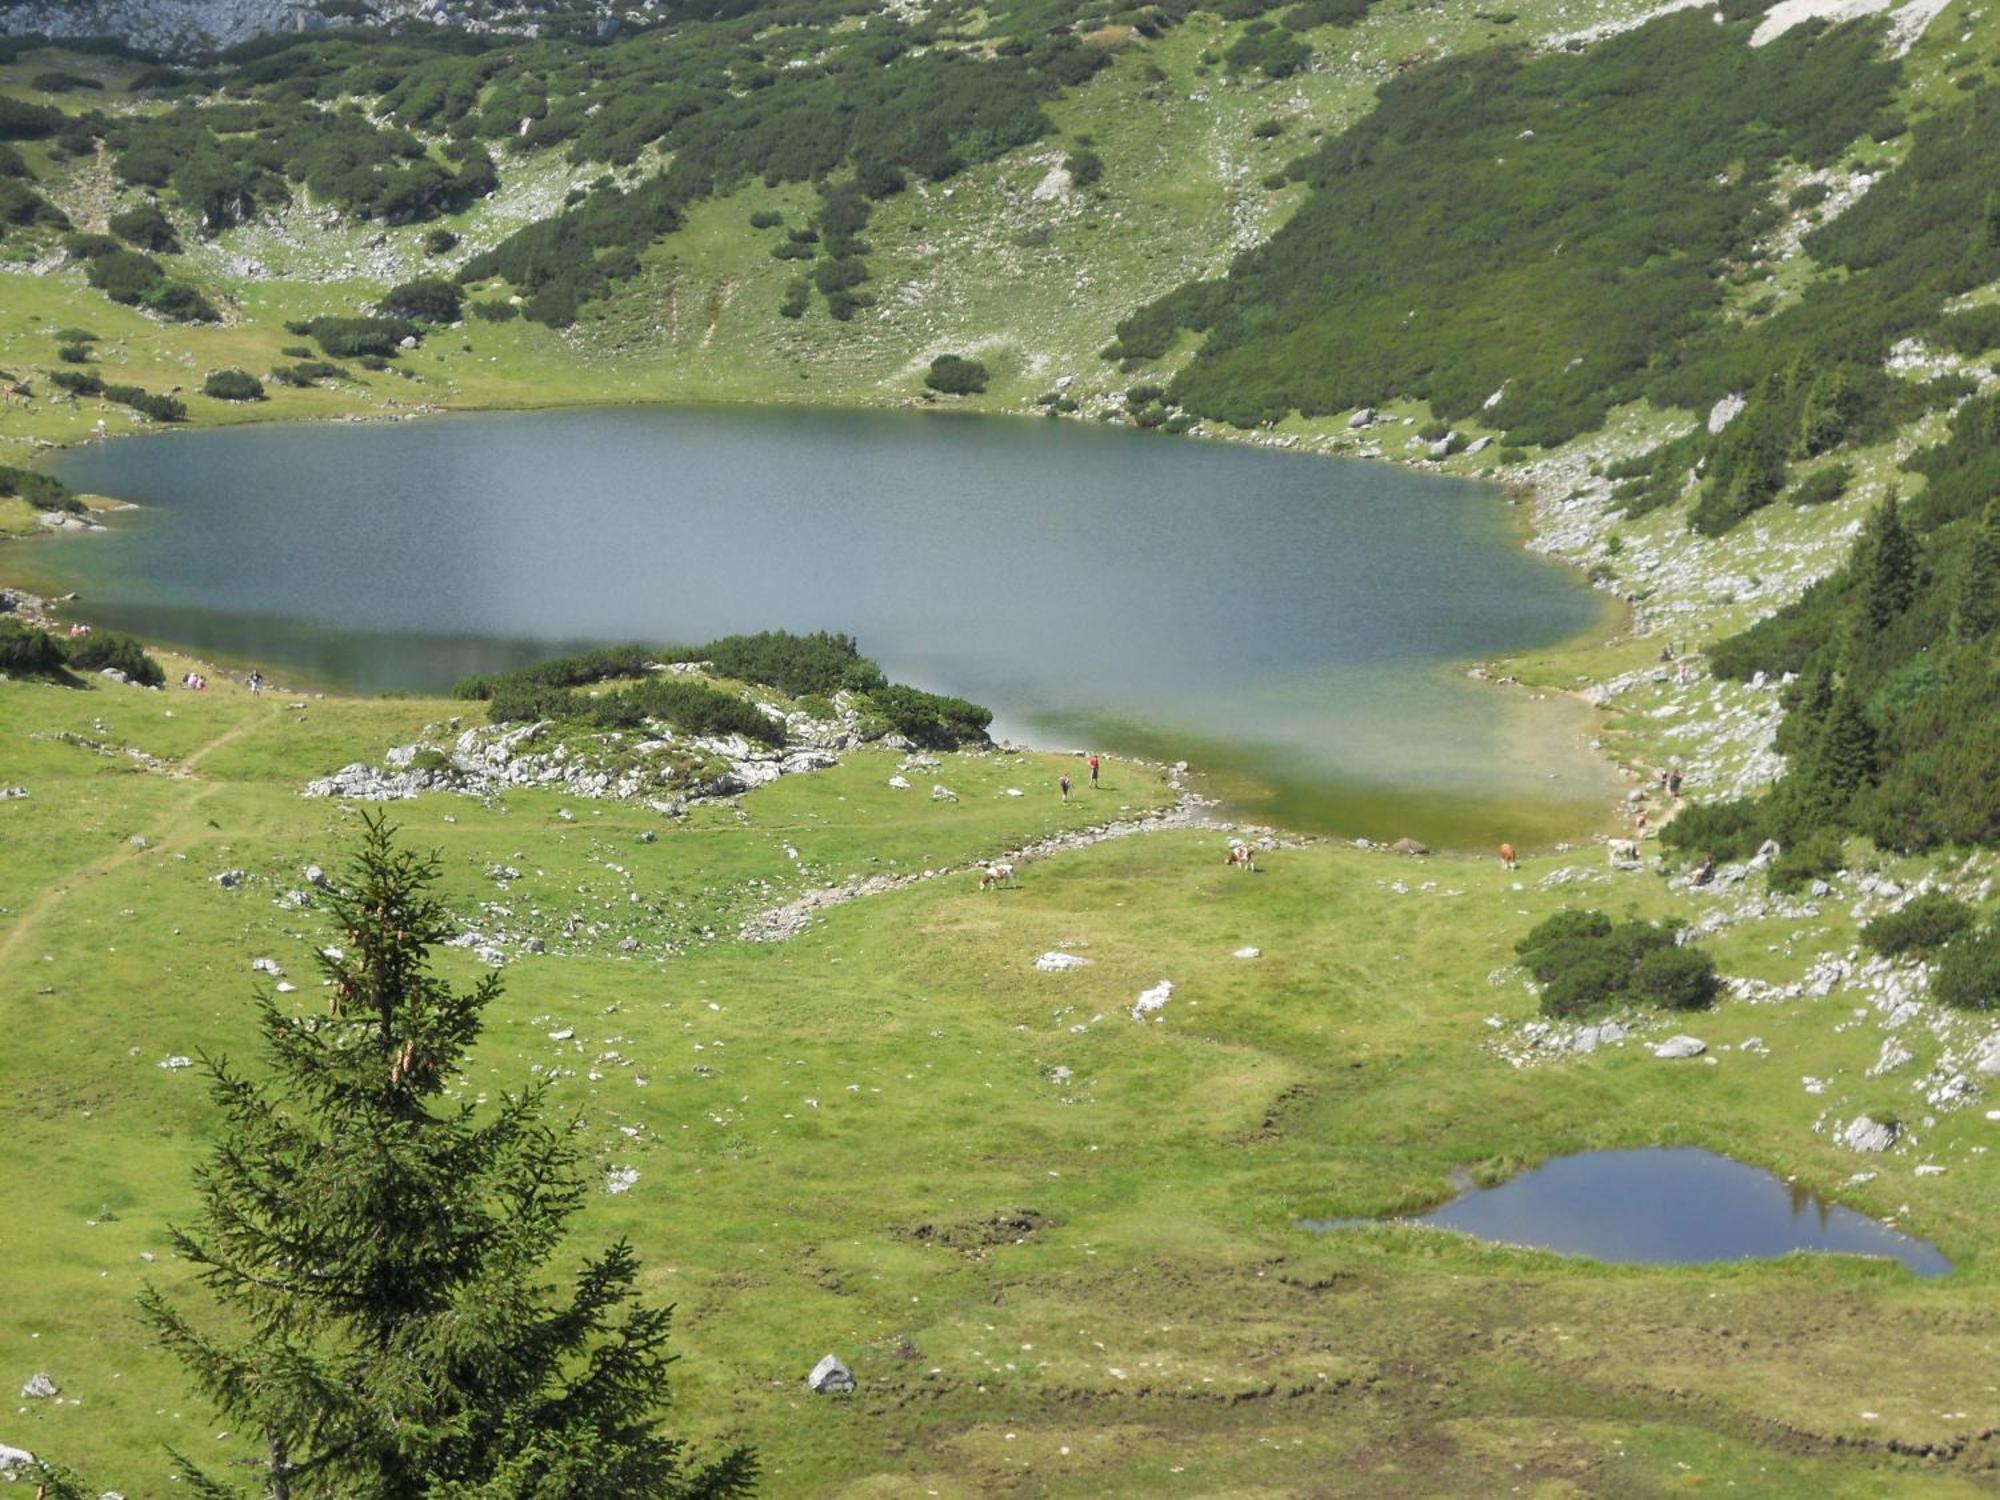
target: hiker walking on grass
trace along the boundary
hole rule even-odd
[[[1070,778],[1066,773],[1059,776],[1059,787],[1062,801],[1066,804],[1069,802],[1072,783]]]
[[[1093,791],[1098,788],[1101,763],[1100,757],[1094,753],[1088,757],[1089,782]]]

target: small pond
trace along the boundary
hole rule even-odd
[[[1492,1188],[1475,1189],[1428,1213],[1400,1221],[1456,1230],[1486,1241],[1628,1264],[1694,1264],[1779,1257],[1798,1252],[1850,1254],[1894,1259],[1920,1277],[1948,1275],[1953,1265],[1934,1247],[1756,1168],[1695,1147],[1588,1152],[1554,1160]],[[1374,1219],[1307,1220],[1306,1228],[1329,1230],[1380,1222]]]

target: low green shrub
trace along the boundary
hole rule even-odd
[[[1826,504],[1838,499],[1846,492],[1854,476],[1852,464],[1841,462],[1827,466],[1806,477],[1784,498],[1795,506],[1806,507]]]
[[[421,339],[421,331],[413,321],[397,317],[345,317],[325,316],[313,319],[301,330],[311,336],[327,356],[334,358],[355,358],[365,355],[392,358],[405,338]]]
[[[871,693],[887,685],[878,664],[862,655],[853,636],[818,631],[805,636],[779,631],[725,637],[702,646],[694,659],[708,661],[719,675],[768,686],[793,697],[809,693],[829,695],[844,689]]]
[[[989,378],[989,372],[982,362],[953,354],[943,354],[934,359],[925,377],[924,384],[930,389],[946,394],[977,394],[985,391]]]
[[[8,621],[0,621],[0,673],[12,677],[27,677],[47,679],[64,679],[68,677],[67,660],[60,642],[45,630]]]
[[[109,228],[113,234],[144,251],[176,254],[181,248],[172,224],[158,208],[150,205],[144,205],[112,215],[109,220]]]
[[[1961,935],[1944,949],[1931,983],[1931,996],[1942,1003],[1958,1009],[1984,1011],[2000,1008],[2000,922],[1991,922],[1975,933]]]
[[[388,318],[435,324],[449,324],[459,321],[464,295],[456,283],[442,278],[424,277],[402,283],[386,293],[379,304],[379,311]]]
[[[960,698],[934,694],[900,684],[891,684],[870,693],[870,706],[883,717],[891,731],[903,735],[918,745],[928,748],[953,748],[962,743],[985,741],[993,717],[990,710]]]
[[[12,466],[0,465],[0,496],[19,497],[38,509],[82,513],[86,507],[66,485],[52,476],[35,471]]]
[[[1838,872],[1843,866],[1845,858],[1845,841],[1840,833],[1830,828],[1819,828],[1782,847],[1782,852],[1770,864],[1766,877],[1772,890],[1784,893],[1794,893],[1806,887],[1813,881]]]
[[[1615,922],[1603,912],[1575,909],[1555,914],[1532,929],[1515,946],[1523,965],[1542,987],[1540,1007],[1545,1015],[1568,1018],[1598,1013],[1620,1004],[1647,1004],[1677,1010],[1703,1009],[1713,1004],[1721,985],[1712,959],[1704,950],[1679,943],[1680,924],[1655,924],[1637,920]]]
[[[162,686],[165,681],[164,671],[135,638],[126,635],[106,632],[97,632],[67,643],[66,653],[69,664],[79,671],[92,672],[114,669],[123,673],[129,681],[145,686]]]
[[[242,369],[231,368],[210,372],[205,378],[202,389],[204,394],[213,398],[231,401],[255,401],[265,399],[266,393],[262,382]]]
[[[1899,910],[1879,916],[1861,928],[1861,942],[1876,953],[1891,957],[1913,954],[1931,956],[1972,927],[1977,917],[1973,907],[1943,892],[1931,891],[1912,899]]]

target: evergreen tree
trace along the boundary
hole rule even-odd
[[[1917,543],[1902,523],[1899,500],[1892,493],[1871,516],[1863,543],[1868,559],[1863,606],[1864,619],[1872,632],[1880,635],[1913,603],[1917,583],[1918,561]]]
[[[1976,532],[1971,537],[1963,570],[1960,576],[1953,614],[1954,632],[1959,642],[1968,643],[1980,639],[2000,620],[2000,499],[1987,501]]]
[[[438,861],[396,847],[390,825],[370,817],[344,883],[327,901],[343,937],[320,957],[330,999],[326,1017],[294,1016],[261,994],[258,1021],[275,1078],[266,1085],[206,1057],[224,1137],[197,1177],[202,1215],[173,1238],[226,1315],[203,1327],[148,1287],[142,1314],[234,1428],[256,1434],[266,1449],[258,1482],[267,1500],[402,1500],[419,1495],[471,1500],[737,1496],[750,1490],[756,1466],[744,1449],[700,1466],[656,1426],[665,1399],[669,1310],[635,1300],[636,1257],[622,1241],[583,1263],[572,1291],[557,1296],[547,1267],[583,1198],[575,1126],[544,1125],[542,1089],[504,1097],[486,1118],[443,1097],[500,986],[496,975],[456,991],[429,970],[430,949],[453,931],[433,888]],[[239,1493],[180,1459],[197,1495]]]
[[[1844,439],[1860,402],[1852,378],[1844,367],[1837,366],[1815,379],[1807,390],[1802,406],[1799,426],[1792,452],[1792,457],[1811,457],[1832,449]]]
[[[1877,735],[1853,691],[1844,689],[1836,696],[1823,728],[1811,746],[1804,771],[1805,789],[1810,800],[1832,808],[1844,807],[1854,795],[1874,781],[1877,768]]]

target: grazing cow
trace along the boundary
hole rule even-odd
[[[980,866],[980,887],[982,891],[994,889],[1003,884],[1010,885],[1014,884],[1014,865],[1006,862],[997,862]]]
[[[1230,867],[1239,867],[1251,873],[1256,873],[1255,850],[1253,846],[1243,843],[1232,843],[1229,848],[1226,857],[1226,865]]]
[[[1511,843],[1502,842],[1499,847],[1499,856],[1505,868],[1509,870],[1517,869],[1517,854]]]
[[[1641,862],[1640,848],[1636,841],[1630,840],[1613,839],[1608,842],[1609,863],[1615,868],[1637,868]]]

